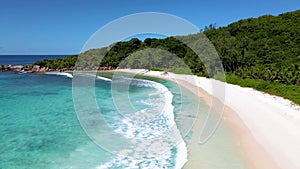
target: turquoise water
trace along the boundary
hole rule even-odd
[[[143,155],[143,158],[136,158],[120,157],[105,150],[93,142],[86,134],[80,125],[74,108],[72,94],[72,80],[63,76],[31,74],[17,74],[13,72],[0,73],[0,129],[1,133],[0,142],[0,168],[30,168],[34,169],[41,168],[133,168],[181,168],[184,163],[187,154],[184,142],[174,142],[173,136],[165,135],[165,138],[155,137],[172,126],[172,121],[176,122],[174,131],[180,131],[180,138],[189,139],[194,134],[189,131],[198,110],[200,108],[200,117],[204,121],[208,108],[205,104],[189,91],[179,87],[175,83],[159,79],[149,78],[159,83],[140,80],[133,81],[128,91],[118,90],[115,96],[122,98],[127,91],[131,105],[116,105],[111,92],[111,83],[103,80],[96,80],[95,89],[96,99],[102,116],[113,131],[129,139],[138,138],[135,144],[137,148],[144,142],[138,142],[146,138],[155,138],[153,143],[163,141],[164,155],[153,157],[143,151],[134,151],[128,156],[139,157]],[[244,163],[238,150],[225,127],[221,127],[210,143],[203,147],[203,153],[200,165],[206,168],[219,168],[223,166],[231,168],[245,168]],[[110,146],[126,144],[120,140],[107,140],[100,133],[99,137],[103,137]],[[147,122],[132,124],[124,120],[127,115],[137,121]],[[142,121],[142,117],[147,117],[159,112],[157,118],[153,118],[149,121]],[[160,101],[167,104],[170,99],[170,106],[160,108]],[[100,115],[95,113],[90,119],[96,119]],[[116,110],[117,106],[121,107],[121,110]],[[163,114],[157,110],[165,110]]]
[[[154,162],[150,159],[145,163],[139,161],[133,161],[124,163],[127,159],[117,157],[102,149],[90,140],[85,133],[78,122],[72,99],[72,80],[63,76],[31,74],[17,74],[13,72],[0,73],[0,118],[0,130],[2,135],[0,138],[0,168],[101,168],[101,166],[105,168],[109,165],[113,168],[122,168],[126,167],[131,168],[134,166],[142,168]],[[113,129],[117,131],[121,124],[120,117],[114,106],[110,91],[110,83],[99,80],[96,83],[96,91],[95,91],[100,108],[103,115]],[[148,95],[158,90],[153,87],[145,86],[141,85],[132,85],[130,88],[130,99],[137,111],[153,108],[149,103]],[[167,155],[161,159],[155,159],[165,161],[155,167],[159,168],[161,167],[168,168],[174,168],[178,151],[175,147],[171,147]],[[144,129],[139,132],[144,132],[145,137],[150,136],[151,130]],[[118,144],[118,140],[110,140],[110,142]],[[129,130],[122,132],[131,134]],[[175,96],[173,100],[181,99]],[[170,87],[173,84],[169,83]],[[177,86],[173,85],[174,89]]]
[[[32,74],[15,74],[11,71],[6,73],[0,73],[0,108],[0,129],[1,133],[0,142],[0,160],[1,158],[0,168],[71,168],[72,165],[80,168],[81,163],[84,167],[94,166],[100,162],[104,157],[105,152],[91,143],[89,139],[83,131],[77,120],[72,101],[71,84],[71,80],[63,77]],[[95,161],[88,160],[93,158]],[[81,149],[84,153],[80,153]],[[84,160],[82,156],[86,157]]]

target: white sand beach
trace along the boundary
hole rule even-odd
[[[176,80],[178,84],[194,92],[206,102],[206,104],[211,105],[213,96],[225,102],[225,106],[223,118],[223,122],[230,126],[235,138],[239,143],[244,156],[250,168],[269,169],[279,168],[288,169],[295,169],[300,168],[300,107],[285,99],[260,92],[250,88],[243,88],[236,85],[229,84],[225,84],[226,88],[226,95],[225,100],[213,91],[212,84],[217,86],[225,83],[222,82],[211,79],[189,75],[182,75],[170,73],[165,75],[160,72],[139,70],[117,70],[120,71],[134,73],[142,73],[149,76],[155,76],[161,78],[172,80]],[[183,168],[197,168],[197,146],[199,146],[197,135],[187,143],[188,151],[188,161]],[[203,127],[196,123],[193,130],[198,131]]]

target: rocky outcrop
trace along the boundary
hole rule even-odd
[[[42,67],[38,65],[29,65],[25,66],[17,65],[19,66],[5,65],[0,65],[0,72],[7,71],[15,71],[19,72],[20,71],[24,71],[28,73],[37,73],[54,72],[60,72],[71,71],[75,70],[75,68],[73,67],[58,69],[50,69],[47,67]],[[90,71],[92,70],[97,71],[101,71],[112,70],[119,69],[114,67],[108,66],[110,67],[88,67],[84,68],[76,67],[76,71],[77,70]]]
[[[3,71],[7,71],[11,70],[14,71],[18,71],[23,70],[24,66],[20,65],[16,66],[8,65],[0,65],[0,72]]]
[[[49,71],[49,68],[45,67],[41,67],[38,65],[34,65],[33,67],[29,68],[30,69],[26,71],[29,73],[44,73]]]
[[[14,66],[10,67],[11,70],[18,71],[22,70],[22,69],[25,67],[20,65],[18,66]]]
[[[17,72],[21,71],[25,71],[29,73],[43,73],[48,71],[49,69],[45,67],[41,67],[37,65],[31,66],[32,65],[24,66],[20,65],[16,66],[8,65],[0,65],[0,72],[11,71],[17,71]]]

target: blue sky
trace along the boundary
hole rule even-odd
[[[106,24],[120,17],[140,12],[159,12],[173,14],[189,21],[200,28],[215,22],[217,26],[225,26],[235,21],[251,17],[257,17],[266,14],[277,15],[286,12],[300,9],[300,0],[212,0],[208,1],[194,0],[93,0],[72,0],[68,1],[60,0],[28,0],[24,1],[16,0],[1,0],[0,9],[0,54],[71,54],[78,53],[84,44],[93,33]]]

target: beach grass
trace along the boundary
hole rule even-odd
[[[248,87],[253,88],[259,91],[267,93],[273,95],[279,96],[290,100],[299,105],[300,105],[300,94],[299,96],[300,90],[300,86],[294,85],[288,85],[277,82],[271,82],[258,79],[243,79],[235,75],[231,74],[226,74],[226,82],[231,84],[235,84],[240,86],[243,87]]]

